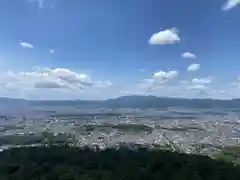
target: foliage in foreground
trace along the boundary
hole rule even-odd
[[[227,162],[232,162],[236,164],[239,164],[240,166],[240,147],[238,146],[228,146],[230,147],[225,147],[221,152],[214,155],[213,158],[219,159]]]
[[[37,147],[33,148],[23,148],[11,149],[0,153],[0,179],[5,180],[88,180],[166,180],[240,180],[240,167],[233,164],[220,161],[213,160],[208,157],[193,155],[188,155],[165,151],[155,150],[150,151],[144,148],[139,149],[134,151],[126,148],[114,149],[107,149],[103,151],[86,148],[82,149],[69,147],[53,147],[49,148],[45,147]]]

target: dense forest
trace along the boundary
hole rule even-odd
[[[208,157],[202,156],[181,154],[167,151],[157,150],[149,150],[145,148],[131,149],[124,147],[117,149],[105,149],[105,150],[85,148],[76,148],[65,146],[60,147],[43,147],[21,148],[10,149],[0,153],[0,180],[84,180],[166,180],[240,180],[240,167],[231,163],[214,160]]]

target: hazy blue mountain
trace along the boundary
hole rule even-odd
[[[173,98],[164,97],[148,96],[124,96],[118,98],[105,101],[105,104],[109,106],[115,107],[129,107],[150,108],[157,108],[178,107],[187,107],[192,108],[190,107],[199,108],[212,108],[216,107],[229,108],[240,108],[240,100],[238,99],[228,100],[208,99],[193,99]]]
[[[0,98],[0,107],[9,106],[24,106],[26,105],[28,101],[23,99],[19,99],[5,98]]]
[[[125,108],[163,108],[172,107],[205,108],[240,108],[240,99],[227,100],[207,99],[194,99],[172,98],[165,97],[147,96],[137,96],[123,96],[118,98],[105,100],[101,101],[83,100],[42,100],[44,101],[34,100],[15,99],[7,98],[0,98],[0,106],[26,106],[30,105],[39,106],[64,106],[95,107],[105,107],[116,108],[120,107]]]

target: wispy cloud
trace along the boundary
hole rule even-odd
[[[56,53],[55,52],[55,50],[53,49],[49,49],[49,52],[52,54]]]
[[[23,48],[31,48],[32,50],[33,46],[33,45],[29,43],[21,41],[20,44]]]
[[[203,84],[196,84],[194,85],[188,86],[187,89],[192,90],[205,90],[208,88]]]
[[[240,0],[228,0],[222,7],[223,10],[226,11],[235,7],[238,5],[240,5]]]
[[[69,69],[65,68],[57,68],[53,69],[49,68],[37,68],[36,70],[32,71],[13,72],[11,71],[0,75],[0,84],[5,87],[14,87],[20,91],[23,91],[27,89],[32,91],[41,90],[45,90],[58,89],[71,91],[78,92],[83,92],[85,89],[88,93],[90,90],[100,90],[105,91],[111,89],[120,89],[114,84],[110,80],[97,81],[93,81],[87,74],[83,73],[75,72]]]
[[[238,80],[231,83],[226,83],[222,86],[216,85],[213,81],[213,77],[209,76],[200,78],[195,78],[183,81],[177,81],[175,78],[179,76],[178,71],[159,71],[154,73],[146,79],[143,79],[135,84],[127,84],[116,86],[115,82],[108,80],[93,80],[91,77],[84,73],[76,72],[66,68],[57,68],[53,69],[49,68],[37,68],[36,70],[30,71],[15,72],[11,71],[0,73],[0,92],[10,93],[14,91],[12,95],[16,97],[18,94],[22,94],[27,97],[30,93],[35,97],[39,97],[39,95],[45,99],[53,98],[60,99],[63,97],[70,98],[72,97],[77,98],[85,96],[89,99],[107,98],[116,97],[120,95],[132,94],[149,95],[174,97],[197,98],[205,97],[216,98],[239,98],[240,81]]]
[[[192,83],[197,84],[211,84],[212,82],[212,77],[208,76],[210,77],[202,78],[196,78],[192,79]]]
[[[28,2],[32,3],[36,3],[39,8],[43,8],[44,6],[44,1],[46,0],[28,0]]]
[[[155,89],[170,81],[172,79],[178,76],[178,71],[172,71],[174,70],[166,72],[164,71],[160,71],[153,73],[151,77],[144,79],[138,84],[138,86],[141,90],[142,91],[144,89],[150,90]]]

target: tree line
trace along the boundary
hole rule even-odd
[[[180,154],[181,153],[159,150],[151,150],[144,148],[131,149],[127,147],[113,148],[102,150],[98,148],[93,149],[88,147],[81,148],[66,146],[62,146],[19,148],[15,148],[4,151],[0,153],[0,180],[240,180],[240,167],[231,163],[215,160],[205,156]]]

